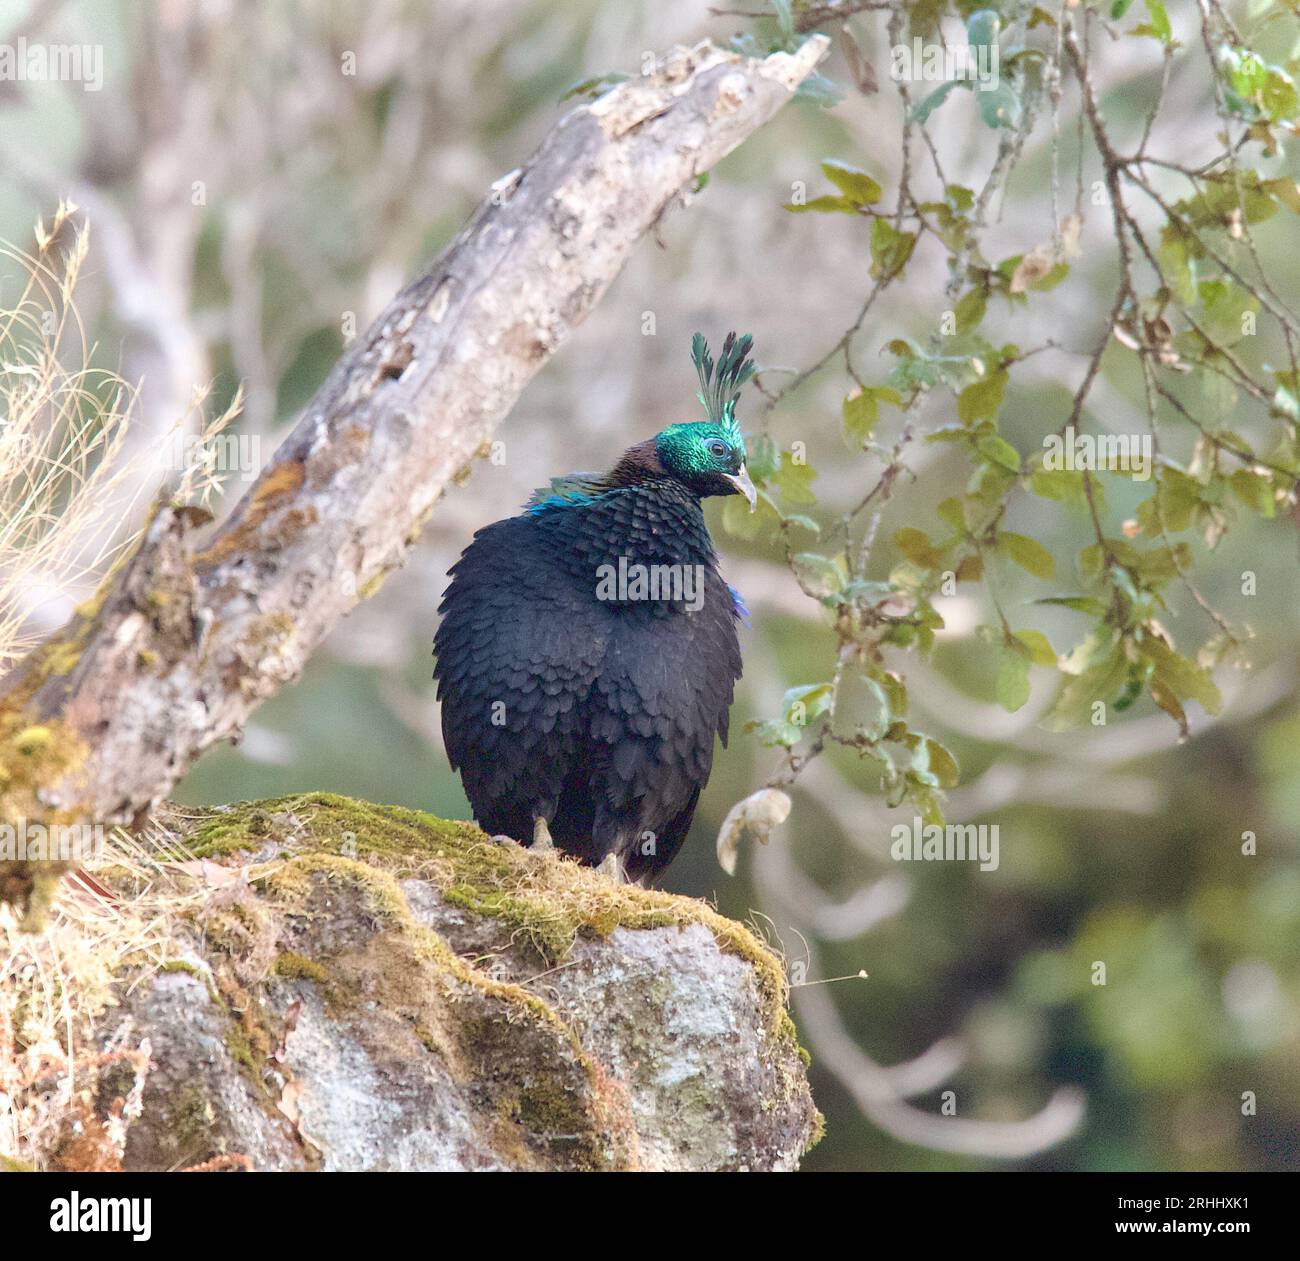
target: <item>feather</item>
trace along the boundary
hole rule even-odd
[[[752,336],[748,334],[738,338],[734,332],[729,332],[725,338],[722,353],[716,365],[709,354],[707,343],[702,334],[697,332],[692,339],[692,357],[696,367],[701,388],[697,395],[710,421],[729,427],[735,426],[734,407],[739,398],[740,387],[753,375],[756,366],[747,358],[752,345]]]
[[[608,487],[608,475],[594,472],[578,472],[550,479],[548,486],[534,491],[527,502],[526,509],[530,511],[568,503],[589,501]]]

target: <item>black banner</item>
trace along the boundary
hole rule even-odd
[[[687,1220],[697,1221],[701,1240],[748,1234],[761,1223],[763,1240],[773,1230],[862,1229],[865,1242],[878,1230],[928,1245],[946,1240],[995,1248],[1002,1242],[1089,1243],[1150,1237],[1217,1240],[1234,1234],[1279,1241],[1283,1206],[1293,1193],[1281,1174],[1201,1173],[1067,1174],[861,1174],[808,1175],[784,1180],[778,1187],[739,1175],[673,1175],[675,1235],[690,1236]],[[464,1231],[455,1221],[476,1197],[506,1197],[511,1209],[499,1223],[531,1221],[536,1230],[559,1210],[554,1178],[601,1175],[559,1175],[512,1179],[508,1188],[485,1174],[470,1185],[466,1175],[406,1174],[214,1174],[16,1175],[0,1178],[0,1210],[7,1256],[42,1255],[65,1244],[97,1255],[105,1244],[138,1248],[271,1243],[338,1247],[345,1238],[389,1240],[430,1232],[424,1243],[435,1249],[444,1230],[457,1238]],[[636,1188],[585,1187],[582,1212],[602,1221],[601,1198],[620,1216],[637,1203]],[[677,1216],[698,1197],[699,1212],[686,1219]],[[710,1181],[726,1178],[725,1200]],[[852,1198],[845,1198],[845,1179],[855,1181]],[[27,1243],[41,1250],[31,1254],[18,1250]]]

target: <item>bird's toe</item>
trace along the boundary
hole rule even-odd
[[[546,819],[542,817],[535,818],[533,842],[530,849],[535,852],[544,852],[553,851],[555,847],[550,833],[548,824]]]

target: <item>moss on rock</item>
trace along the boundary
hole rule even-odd
[[[783,964],[755,935],[702,902],[620,884],[566,859],[495,842],[472,824],[318,793],[165,815],[172,836],[164,859],[214,891],[187,904],[188,927],[151,987],[127,976],[122,1015],[161,1047],[127,1151],[127,1169],[245,1152],[258,1168],[468,1168],[571,1169],[793,1167],[813,1133],[815,1116],[789,1015]]]
[[[550,966],[562,964],[580,934],[605,939],[617,928],[649,929],[699,923],[709,929],[720,948],[749,962],[767,1004],[773,1033],[794,1036],[787,1010],[788,987],[782,961],[746,927],[721,915],[704,902],[630,885],[621,885],[560,856],[538,856],[514,845],[495,842],[472,823],[441,819],[428,813],[395,806],[379,806],[328,793],[313,793],[222,807],[202,816],[184,843],[194,856],[211,858],[256,850],[274,840],[362,863],[397,876],[430,879],[446,901],[476,914],[501,920],[530,943]]]

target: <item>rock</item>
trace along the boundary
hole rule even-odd
[[[490,839],[470,824],[318,794],[207,811],[176,825],[176,857],[210,892],[174,934],[176,956],[142,985],[123,975],[120,1000],[101,1023],[102,1047],[148,1044],[153,1055],[140,1110],[125,1139],[124,1169],[162,1169],[237,1162],[258,1169],[389,1170],[794,1169],[820,1129],[786,1002],[783,965],[752,933],[698,901],[614,883],[572,862]],[[98,1111],[131,1088],[126,1066],[100,1075]]]

